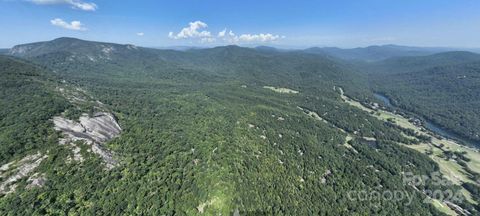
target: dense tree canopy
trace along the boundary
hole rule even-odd
[[[56,45],[58,52],[37,50],[38,54],[25,56],[45,68],[41,71],[31,64],[3,56],[0,65],[2,79],[1,112],[2,163],[36,148],[48,153],[48,158],[38,167],[38,172],[45,173],[48,180],[43,187],[28,189],[24,179],[14,193],[0,197],[0,212],[13,215],[72,214],[121,215],[160,215],[231,214],[236,211],[243,215],[346,215],[353,212],[360,215],[442,215],[433,205],[424,202],[425,196],[420,190],[440,187],[428,184],[415,188],[403,182],[403,173],[408,172],[427,176],[439,169],[436,163],[423,154],[398,144],[414,142],[419,138],[402,136],[403,131],[343,102],[334,86],[342,86],[351,97],[364,98],[370,96],[366,81],[350,65],[319,55],[300,53],[283,53],[235,47],[224,47],[183,52],[128,47],[124,45],[98,44],[105,46],[113,46],[119,51],[107,56],[93,46],[81,49],[64,49],[65,44],[89,43],[61,39]],[[64,163],[71,152],[66,145],[56,145],[58,134],[53,131],[50,118],[64,111],[72,112],[73,103],[67,103],[63,96],[55,93],[54,88],[66,84],[82,88],[94,99],[100,101],[114,113],[123,129],[122,135],[105,144],[121,161],[119,167],[105,171],[100,159],[83,146],[81,152],[87,159],[83,162]],[[379,199],[353,200],[347,195],[353,191],[381,192],[398,190],[410,194],[413,201]],[[278,93],[263,86],[272,86],[293,89],[299,93]],[[305,109],[317,113],[324,121],[305,114]],[[465,207],[475,213],[474,208],[467,203]],[[90,105],[86,104],[80,111],[89,110]],[[368,143],[363,137],[376,138]]]

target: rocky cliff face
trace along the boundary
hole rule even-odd
[[[61,144],[67,144],[72,145],[74,154],[74,160],[83,161],[79,148],[74,142],[79,140],[90,146],[90,150],[102,158],[106,166],[110,169],[114,167],[117,163],[113,156],[113,153],[103,148],[102,144],[116,137],[121,133],[121,129],[117,122],[112,114],[105,112],[99,112],[90,117],[86,113],[80,117],[78,122],[58,116],[53,118],[56,130],[61,131],[64,137],[58,141]]]
[[[24,46],[16,46],[9,50],[8,54],[11,55],[22,55],[26,53],[32,49],[34,48],[31,46],[26,45]]]
[[[105,169],[113,169],[118,163],[116,155],[105,147],[104,144],[114,138],[120,135],[122,131],[113,114],[110,113],[107,106],[92,97],[84,90],[79,87],[67,84],[65,81],[56,87],[56,93],[66,98],[70,103],[75,111],[82,110],[96,110],[95,114],[91,116],[84,114],[79,117],[78,120],[72,120],[62,115],[68,113],[68,107],[61,116],[53,117],[54,128],[62,133],[62,138],[58,141],[66,149],[72,152],[62,159],[67,163],[74,162],[81,163],[86,160],[87,155],[91,157],[92,154],[102,159]],[[39,146],[35,149],[22,155],[17,156],[7,163],[0,165],[0,196],[13,192],[22,185],[25,185],[25,189],[30,189],[38,187],[43,187],[48,180],[49,176],[40,169],[43,163],[49,163],[47,159],[49,156],[49,148],[59,148],[54,146]],[[29,49],[28,46],[22,48],[20,46],[11,51],[19,53]]]
[[[66,136],[63,141],[69,141],[68,138],[72,141],[81,140],[92,142],[103,143],[119,135],[121,131],[121,129],[112,114],[104,112],[94,114],[91,118],[86,114],[82,115],[79,119],[79,123],[62,117],[54,117],[53,121],[55,125],[55,129],[63,132]]]

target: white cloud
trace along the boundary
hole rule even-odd
[[[194,22],[190,22],[188,27],[183,28],[180,32],[176,33],[172,32],[169,32],[168,37],[176,40],[181,39],[198,39],[202,43],[211,43],[220,40],[224,42],[236,44],[241,43],[270,42],[285,38],[284,36],[276,35],[270,33],[252,34],[246,34],[236,35],[232,30],[224,29],[222,31],[218,32],[216,36],[212,35],[210,31],[204,30],[209,27],[207,24],[201,21],[196,21]]]
[[[194,22],[190,22],[188,27],[183,28],[179,33],[175,34],[173,32],[169,32],[169,37],[175,39],[179,39],[198,38],[208,38],[212,37],[211,33],[208,31],[202,30],[204,31],[199,31],[209,26],[205,23],[200,21],[196,21]]]
[[[79,21],[73,21],[69,23],[59,18],[57,18],[50,21],[52,25],[60,27],[71,30],[83,31],[86,30],[86,29],[83,24]]]
[[[96,4],[91,2],[84,2],[80,0],[27,0],[36,4],[67,4],[71,6],[72,8],[87,11],[94,11],[98,8]]]
[[[269,33],[266,34],[243,34],[239,36],[239,41],[252,42],[267,42],[274,41],[282,37],[278,35],[273,35]]]
[[[224,29],[224,30],[218,33],[218,37],[230,43],[240,43],[244,42],[248,43],[257,42],[270,42],[285,38],[285,36],[275,35],[274,35],[270,33],[262,34],[264,33],[258,34],[243,34],[238,36],[231,30],[226,34],[227,29]]]
[[[144,36],[144,33],[143,32],[139,32],[135,34],[138,36]]]
[[[227,29],[224,29],[224,30],[218,33],[218,37],[224,37],[226,33]]]

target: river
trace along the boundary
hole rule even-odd
[[[480,142],[469,139],[447,130],[442,128],[441,126],[427,119],[424,119],[425,122],[424,126],[429,130],[446,138],[456,140],[468,145],[478,147],[480,147]],[[374,93],[374,96],[378,99],[382,101],[387,107],[399,109],[393,105],[388,97],[382,94],[378,93]]]

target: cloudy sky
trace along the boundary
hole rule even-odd
[[[16,44],[48,40],[65,36],[91,40],[133,44],[154,47],[183,46],[212,46],[234,44],[247,46],[264,45],[283,47],[335,46],[344,47],[353,47],[377,44],[393,44],[423,46],[480,47],[480,1],[476,0],[299,0],[244,0],[240,1],[210,0],[67,0],[0,0],[0,47],[8,48]]]

